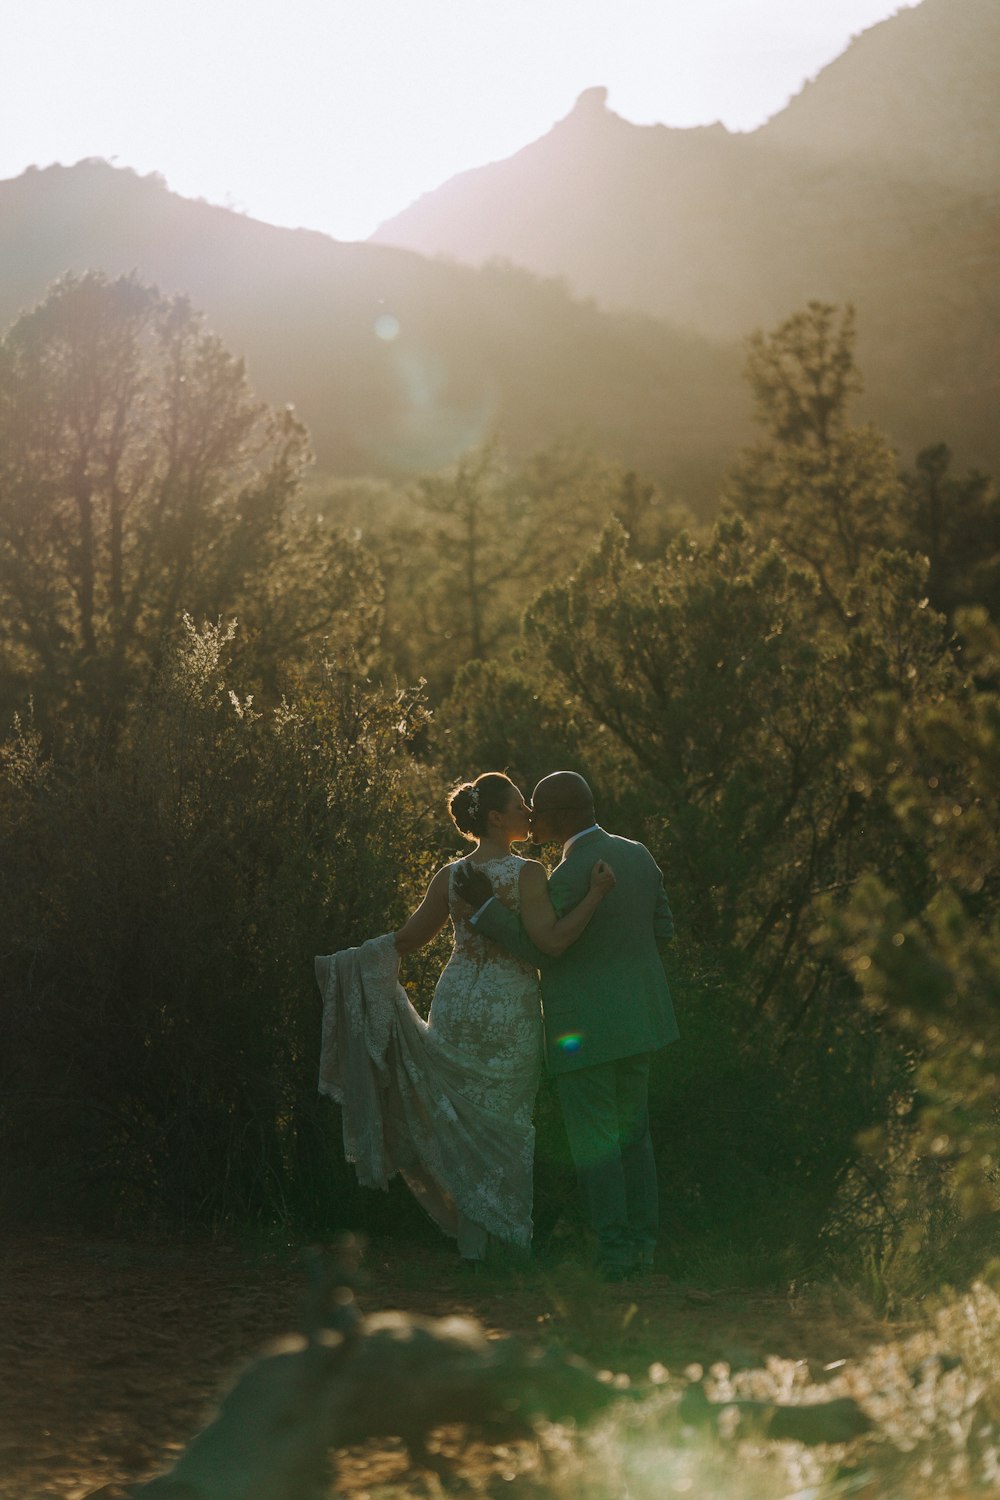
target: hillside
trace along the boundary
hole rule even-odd
[[[757,326],[771,326],[811,297],[857,304],[868,413],[888,428],[905,454],[930,440],[948,440],[966,462],[997,468],[1000,450],[994,415],[1000,390],[1000,200],[997,163],[1000,159],[1000,7],[992,0],[926,0],[863,34],[780,114],[754,134],[733,135],[720,126],[686,130],[631,125],[608,109],[605,89],[590,89],[550,132],[505,161],[462,174],[379,228],[374,240],[478,264],[500,256],[543,276],[566,276],[571,289],[608,307],[633,308],[719,341],[737,340]]]
[[[30,171],[0,185],[0,325],[6,325],[66,270],[137,271],[167,291],[185,291],[232,348],[246,356],[254,385],[269,401],[294,403],[311,430],[321,469],[338,474],[406,475],[439,467],[494,432],[516,456],[568,435],[657,479],[679,500],[710,508],[726,465],[750,432],[748,399],[740,377],[742,340],[753,328],[773,326],[812,297],[857,305],[864,413],[890,432],[906,464],[928,442],[948,441],[960,465],[1000,470],[1000,198],[997,163],[1000,159],[1000,7],[995,0],[925,0],[862,34],[779,114],[753,134],[632,125],[608,109],[605,89],[588,89],[568,116],[513,157],[458,176],[381,228],[373,242],[347,245],[310,231],[281,229],[169,191],[163,181],[94,161]]]
[[[893,174],[937,182],[973,193],[996,193],[1000,184],[1000,7],[992,0],[925,0],[866,30],[755,135],[763,143],[836,159],[862,154],[883,164]]]
[[[232,350],[245,355],[254,387],[271,402],[292,402],[309,427],[321,468],[331,473],[404,475],[441,466],[495,431],[516,455],[572,433],[601,452],[659,478],[676,496],[697,506],[710,505],[725,465],[748,431],[747,400],[740,379],[741,355],[633,314],[610,314],[571,298],[563,286],[511,268],[475,269],[426,260],[409,251],[365,244],[343,244],[315,232],[275,228],[222,208],[177,197],[161,180],[90,160],[70,168],[55,166],[0,183],[0,324],[6,326],[62,273],[99,267],[111,276],[134,269],[165,291],[185,291]]]

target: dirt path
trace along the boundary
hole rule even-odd
[[[234,1369],[269,1339],[293,1328],[303,1277],[293,1258],[255,1261],[230,1246],[37,1237],[0,1240],[0,1500],[77,1500],[102,1486],[122,1484],[163,1468],[195,1432]],[[887,1325],[812,1302],[713,1288],[711,1303],[691,1299],[691,1289],[658,1276],[639,1286],[601,1287],[570,1263],[504,1278],[463,1276],[449,1250],[386,1242],[370,1246],[366,1261],[369,1283],[358,1299],[366,1312],[397,1307],[435,1317],[461,1312],[479,1318],[489,1329],[557,1343],[600,1364],[641,1377],[654,1360],[673,1370],[723,1359],[733,1366],[761,1364],[770,1353],[819,1365],[857,1353],[891,1335]],[[434,1493],[435,1489],[396,1487],[407,1466],[401,1448],[374,1445],[350,1454],[341,1465],[339,1491],[354,1497]],[[482,1449],[464,1455],[486,1479],[511,1467],[509,1451]]]

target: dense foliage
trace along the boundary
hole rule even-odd
[[[514,469],[490,446],[403,492],[382,481],[301,488],[306,438],[290,412],[273,413],[250,395],[243,370],[188,309],[135,282],[64,280],[0,344],[0,696],[6,736],[0,759],[2,1037],[1,1185],[18,1211],[197,1224],[278,1220],[303,1227],[414,1220],[403,1199],[364,1200],[339,1157],[335,1111],[313,1093],[319,1023],[310,959],[392,926],[450,848],[440,797],[450,780],[504,766],[526,787],[558,765],[587,773],[606,824],[649,843],[666,873],[680,933],[672,975],[685,1040],[657,1062],[655,1125],[671,1241],[695,1254],[748,1254],[758,1276],[801,1270],[823,1254],[883,1276],[906,1248],[941,1270],[968,1235],[960,1214],[994,1215],[998,957],[997,777],[996,492],[985,476],[952,477],[948,452],[932,447],[903,475],[882,435],[850,421],[858,380],[851,313],[814,303],[750,346],[748,375],[763,433],[732,470],[714,527],[699,526],[638,476],[563,444]],[[544,1235],[576,1212],[557,1112],[546,1090],[539,1104],[538,1223]],[[427,1000],[440,944],[408,970],[418,1004]]]
[[[111,282],[93,273],[60,281],[43,304],[17,321],[0,347],[0,686],[6,703],[32,699],[47,725],[65,710],[115,726],[154,672],[184,609],[201,619],[237,612],[248,621],[263,662],[293,662],[332,631],[367,638],[378,602],[376,574],[345,536],[326,531],[293,504],[307,452],[305,432],[290,411],[271,412],[249,390],[244,368],[201,323],[183,298],[167,299],[130,277]]]

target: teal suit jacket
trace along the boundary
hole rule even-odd
[[[658,947],[673,936],[673,921],[659,868],[645,846],[597,829],[579,838],[549,878],[549,894],[558,916],[572,909],[586,894],[594,861],[602,858],[613,867],[617,884],[603,899],[580,938],[556,959],[542,954],[529,939],[517,915],[495,899],[473,920],[477,930],[539,968],[541,977],[547,1065],[551,1073],[565,1072],[660,1049],[679,1037],[672,1002]]]

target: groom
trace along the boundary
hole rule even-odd
[[[559,958],[546,957],[530,942],[517,916],[493,896],[485,874],[464,865],[455,877],[457,892],[479,910],[471,920],[477,930],[538,967],[541,974],[547,1066],[555,1081],[587,1214],[600,1246],[600,1268],[606,1280],[623,1280],[651,1269],[658,1225],[656,1170],[649,1128],[648,1093],[650,1054],[677,1038],[678,1032],[659,949],[673,936],[673,922],[660,871],[645,846],[606,832],[596,823],[592,793],[586,781],[574,772],[560,771],[545,777],[534,789],[531,812],[532,838],[537,842],[562,844],[562,860],[549,879],[549,895],[558,916],[573,908],[586,893],[595,860],[608,861],[617,880],[582,934]]]

